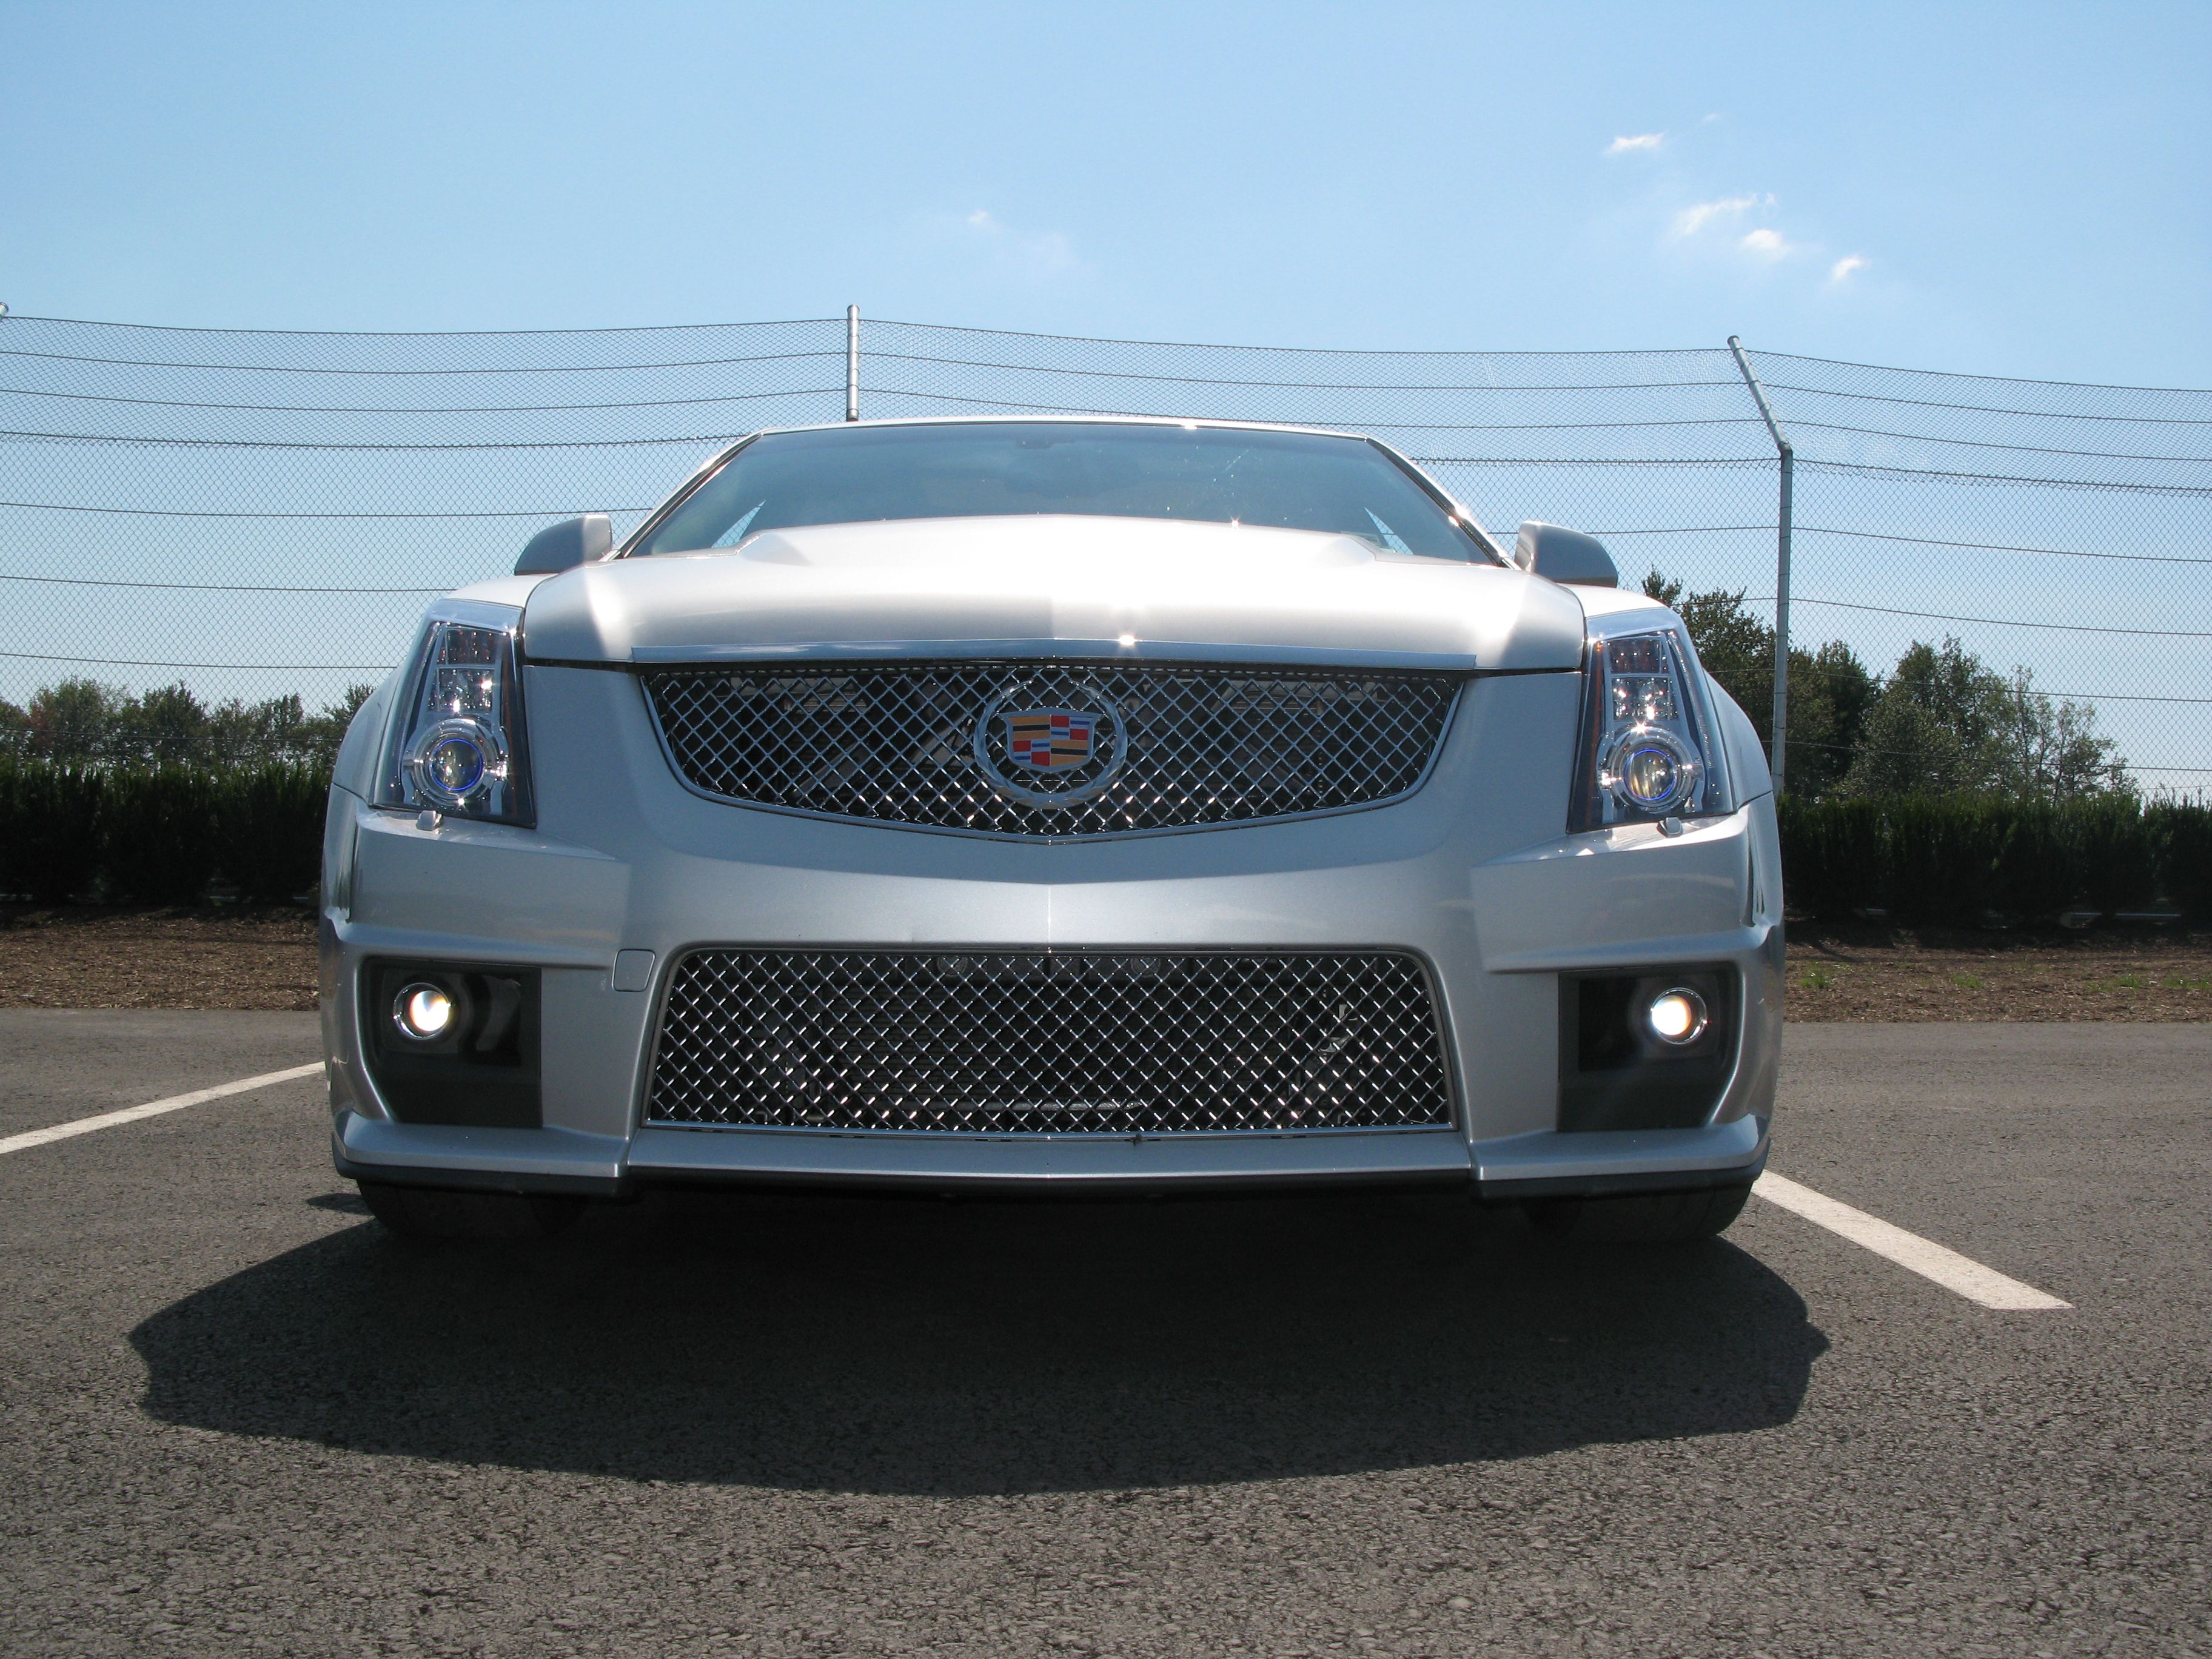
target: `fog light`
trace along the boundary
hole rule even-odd
[[[446,1034],[454,1019],[453,1000],[445,990],[431,983],[418,981],[404,986],[395,999],[392,1013],[394,1024],[404,1036],[419,1042],[434,1041]]]
[[[1680,987],[1662,992],[1651,1000],[1645,1012],[1645,1021],[1652,1034],[1664,1042],[1677,1048],[1692,1043],[1705,1032],[1711,1022],[1705,1000],[1694,990]]]

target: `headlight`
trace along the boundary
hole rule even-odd
[[[1719,757],[1717,724],[1689,643],[1675,628],[1651,629],[1648,612],[1591,619],[1588,653],[1588,684],[1571,830],[1729,811],[1728,781]]]
[[[450,600],[431,611],[387,736],[377,805],[526,825],[534,822],[515,644],[520,613],[512,607]]]

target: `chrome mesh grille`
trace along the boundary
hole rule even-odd
[[[1235,823],[1376,804],[1412,792],[1431,763],[1462,678],[1450,673],[1035,662],[982,662],[665,671],[645,676],[649,701],[678,771],[697,789],[719,798],[864,819],[1019,836],[1066,837]],[[1098,742],[1121,744],[1114,773],[1086,797],[1037,803],[994,783],[983,763],[1006,772],[1008,737],[994,707],[1107,708]]]
[[[862,1130],[1136,1133],[1206,1131],[1289,1131],[1447,1126],[1452,1121],[1442,1039],[1429,986],[1419,963],[1401,954],[790,951],[712,949],[692,953],[676,969],[662,1018],[646,1114],[655,1123]]]

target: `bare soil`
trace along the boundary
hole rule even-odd
[[[156,909],[68,906],[46,908],[0,908],[0,1007],[312,1010],[318,1006],[314,916],[301,907],[225,907]]]
[[[2161,929],[1992,933],[1965,930],[1822,929],[1793,923],[1787,957],[1789,1018],[1806,1021],[2098,1021],[2197,1022],[2212,1020],[2212,934],[2182,935]]]
[[[2212,934],[2181,935],[2160,930],[2020,933],[1911,931],[1870,926],[1836,930],[1793,924],[1788,957],[1788,1009],[1791,1019],[1811,1021],[2212,1021]],[[313,916],[298,907],[151,909],[75,906],[43,908],[0,908],[0,1007],[313,1010],[318,1005]]]

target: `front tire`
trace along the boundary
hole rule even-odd
[[[1532,1200],[1526,1206],[1534,1230],[1548,1237],[1577,1243],[1625,1244],[1685,1243],[1718,1237],[1737,1218],[1747,1203],[1752,1188],[1747,1183],[1688,1192],[1626,1194]]]
[[[516,1194],[394,1186],[385,1182],[362,1181],[357,1183],[362,1200],[380,1223],[396,1236],[412,1241],[470,1239],[523,1239],[548,1237],[565,1230],[580,1217],[586,1200],[569,1194]]]

